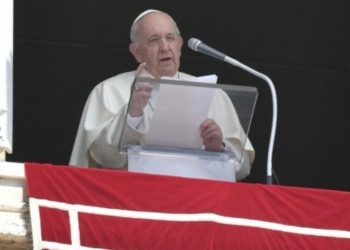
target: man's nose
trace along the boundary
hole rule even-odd
[[[164,38],[165,39],[161,39],[160,44],[160,49],[163,50],[168,50],[170,46],[169,47],[169,42]]]

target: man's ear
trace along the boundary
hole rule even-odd
[[[137,62],[141,63],[142,61],[141,54],[140,56],[139,50],[134,43],[131,43],[129,46],[129,50],[133,55],[137,61]]]
[[[183,43],[183,39],[180,35],[179,37],[178,40],[179,38],[180,52],[180,56],[181,54],[181,50]]]
[[[183,43],[183,39],[180,35],[179,37],[180,49],[182,47]]]

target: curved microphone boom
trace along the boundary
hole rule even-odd
[[[191,38],[188,42],[188,45],[192,50],[201,52],[208,55],[218,59],[229,63],[235,66],[239,67],[248,72],[260,78],[261,78],[267,82],[270,88],[272,96],[273,111],[272,122],[272,126],[270,140],[268,153],[267,168],[267,173],[266,184],[272,184],[272,159],[274,143],[276,131],[277,123],[277,100],[275,88],[270,78],[263,74],[247,66],[232,58],[231,58],[224,54],[218,51],[203,43],[199,40],[195,38]]]
[[[201,52],[210,56],[212,56],[220,60],[224,60],[226,56],[226,55],[206,45],[199,40],[194,38],[190,38],[188,42],[188,46],[193,50]]]

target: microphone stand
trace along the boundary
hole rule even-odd
[[[274,143],[276,131],[277,121],[277,98],[275,88],[270,78],[263,74],[245,65],[234,59],[227,56],[224,56],[224,61],[229,63],[230,64],[238,67],[264,80],[267,82],[270,88],[272,96],[273,111],[272,122],[272,126],[270,139],[268,153],[267,165],[267,169],[266,184],[267,184],[271,185],[273,181],[272,176],[272,158]]]

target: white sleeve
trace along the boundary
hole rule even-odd
[[[125,105],[116,116],[105,127],[93,142],[89,150],[90,157],[93,161],[93,165],[105,168],[115,168],[120,169],[126,167],[126,154],[119,153],[119,144],[122,143],[122,145],[127,145],[140,140],[140,138],[144,136],[143,129],[138,130],[134,128],[127,122],[124,129],[124,124],[126,112],[127,107]],[[123,140],[119,139],[122,137],[123,132]]]
[[[128,112],[127,117],[127,124],[128,122],[130,126],[136,129],[137,129],[143,118],[143,115],[139,117],[132,117]]]

